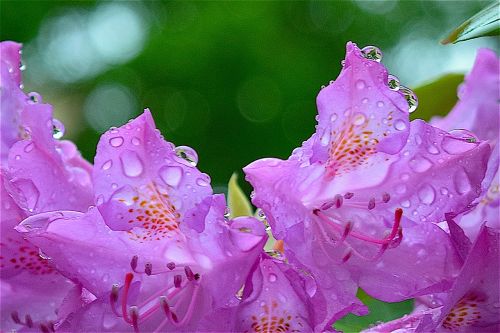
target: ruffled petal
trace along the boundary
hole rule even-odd
[[[114,230],[129,230],[137,226],[133,234],[142,241],[161,239],[178,233],[179,224],[186,212],[212,193],[209,177],[198,170],[195,166],[194,158],[187,148],[176,151],[173,145],[165,141],[156,129],[150,112],[146,110],[143,115],[122,127],[112,129],[103,135],[98,145],[93,176],[94,180],[96,202],[106,223]]]

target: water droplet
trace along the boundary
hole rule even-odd
[[[15,160],[20,160],[21,158],[21,156],[20,155],[16,155],[15,158]]]
[[[110,133],[115,134],[119,133],[119,129],[118,131],[117,127],[113,127],[115,126],[111,127],[110,126],[109,131]]]
[[[341,60],[341,66],[344,67],[346,63],[345,60]]]
[[[448,135],[445,135],[441,144],[443,150],[449,154],[461,154],[466,152],[474,148],[478,145],[478,138],[471,132],[467,130],[463,129],[457,129],[449,132]]]
[[[454,179],[455,189],[459,194],[463,194],[467,193],[471,190],[471,186],[469,178],[467,174],[463,168],[459,168],[455,173],[453,179]]]
[[[362,47],[361,52],[364,58],[378,62],[380,62],[383,56],[383,55],[380,49],[374,46],[367,46],[363,48]]]
[[[268,277],[269,282],[273,283],[277,281],[277,275],[273,273],[270,273]]]
[[[402,179],[400,180],[407,181],[410,177],[411,176],[407,173],[402,173],[400,177]]]
[[[362,104],[367,104],[369,101],[369,99],[367,98],[363,98],[361,101]]]
[[[366,121],[366,117],[365,115],[361,113],[357,113],[356,115],[355,113],[353,120],[353,124],[357,126],[361,125]]]
[[[427,146],[427,151],[431,154],[435,155],[439,154],[439,149],[433,144],[431,144]]]
[[[394,124],[394,128],[399,131],[402,131],[406,129],[407,127],[406,123],[403,120],[399,119],[397,120],[396,120]]]
[[[434,188],[430,185],[428,184],[424,184],[418,193],[418,196],[421,202],[429,205],[433,203],[435,199],[435,192]]]
[[[53,120],[52,118],[52,135],[54,139],[60,139],[64,136],[65,130],[64,124],[60,121],[59,120],[54,118]]]
[[[205,179],[203,178],[199,178],[196,180],[196,184],[203,187],[209,186],[209,182]]]
[[[135,137],[134,137],[131,139],[131,143],[136,146],[139,146],[141,144],[141,140],[139,138]]]
[[[118,184],[114,183],[112,183],[111,186],[112,189],[116,189],[118,186]]]
[[[336,121],[338,117],[336,113],[333,113],[330,118],[331,122],[335,122]]]
[[[379,101],[376,103],[377,107],[381,108],[384,107],[385,103],[383,101]]]
[[[27,154],[28,153],[32,151],[34,147],[34,143],[33,142],[29,142],[24,148],[24,150]]]
[[[39,249],[38,253],[40,258],[45,260],[49,260],[52,258],[46,254],[39,248]]]
[[[414,139],[415,139],[415,143],[418,145],[422,144],[422,138],[419,134],[415,134]]]
[[[356,88],[360,90],[365,88],[366,86],[366,85],[365,81],[361,80],[357,80],[355,84]]]
[[[101,168],[102,170],[106,170],[110,169],[113,163],[112,160],[110,160],[106,161],[106,162],[102,164]]]
[[[440,190],[440,193],[443,195],[447,195],[449,192],[447,188],[446,187],[442,187]]]
[[[228,207],[226,207],[224,213],[224,217],[227,219],[229,219],[231,214],[230,208]]]
[[[401,202],[401,206],[404,208],[408,208],[412,205],[411,204],[409,200],[405,200]]]
[[[119,147],[123,144],[124,140],[123,137],[119,136],[115,137],[114,137],[109,140],[110,145],[114,147]]]
[[[424,172],[430,169],[433,163],[429,160],[423,156],[417,155],[409,162],[410,168],[414,171],[420,173]]]
[[[392,75],[388,75],[388,79],[387,83],[389,88],[394,91],[398,91],[400,88],[400,82],[398,78],[396,76]]]
[[[33,104],[37,104],[42,102],[42,98],[40,94],[36,92],[31,92],[29,93],[28,94],[28,103]]]
[[[406,185],[402,184],[400,184],[396,186],[395,191],[399,194],[404,194],[407,190],[407,189]]]
[[[325,130],[324,134],[321,136],[320,141],[321,145],[323,146],[327,146],[330,142],[330,132],[327,130]]]
[[[399,91],[402,93],[406,100],[408,104],[409,109],[409,113],[413,112],[417,109],[418,105],[418,99],[416,95],[412,90],[405,86],[401,85]]]
[[[26,70],[26,66],[23,60],[21,60],[19,64],[19,70],[22,71]]]
[[[179,146],[175,148],[175,152],[177,156],[182,160],[180,161],[185,161],[182,163],[193,167],[197,165],[198,161],[198,156],[195,150],[190,147],[186,146]],[[183,163],[186,162],[188,163]]]
[[[266,218],[266,216],[263,210],[259,208],[257,210],[257,215],[260,220],[265,220]]]
[[[161,168],[159,172],[160,176],[160,177],[165,183],[166,184],[175,188],[178,186],[182,179],[183,175],[183,171],[181,167],[175,166],[166,166]]]
[[[136,177],[142,174],[143,170],[143,163],[135,151],[125,150],[120,156],[120,158],[123,170],[126,176],[132,177]],[[123,137],[122,140],[123,142]]]

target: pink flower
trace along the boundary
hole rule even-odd
[[[459,261],[447,234],[434,223],[443,221],[447,212],[459,213],[469,209],[468,205],[480,195],[490,150],[489,143],[477,140],[471,141],[431,126],[421,120],[409,121],[409,112],[415,109],[415,96],[389,75],[383,65],[369,57],[353,43],[348,43],[344,67],[337,80],[321,90],[317,98],[318,112],[316,131],[288,160],[264,159],[251,163],[244,170],[255,191],[253,202],[265,212],[276,238],[284,240],[287,255],[310,270],[328,285],[340,277],[322,274],[326,267],[336,266],[336,271],[346,275],[371,295],[385,301],[398,301],[419,295],[449,289],[459,266]]]
[[[253,218],[243,217],[228,221],[225,217],[226,205],[223,195],[212,195],[209,178],[196,168],[196,153],[188,147],[175,147],[164,139],[156,129],[150,113],[147,109],[144,114],[122,127],[111,129],[102,136],[97,149],[93,178],[97,207],[91,207],[87,213],[62,211],[39,214],[24,220],[17,228],[26,238],[49,255],[60,272],[97,296],[96,300],[79,311],[62,325],[64,329],[74,331],[83,329],[99,331],[134,330],[159,330],[196,329],[198,322],[215,310],[226,307],[243,284],[267,237],[262,223]]]

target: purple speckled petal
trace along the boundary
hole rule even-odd
[[[209,177],[198,170],[188,156],[181,157],[191,152],[178,152],[180,156],[177,156],[175,148],[171,143],[166,142],[156,129],[150,111],[146,110],[144,114],[122,127],[111,129],[102,136],[98,145],[93,176],[94,180],[96,202],[106,223],[114,230],[128,230],[137,226],[135,236],[144,240],[159,239],[177,233],[179,224],[186,212],[212,193]]]

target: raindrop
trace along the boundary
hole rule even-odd
[[[456,191],[460,194],[464,194],[470,191],[471,190],[471,186],[468,175],[467,174],[463,168],[459,168],[457,171],[454,175],[454,182]]]
[[[369,101],[369,99],[367,98],[363,98],[361,101],[362,104],[367,104]]]
[[[392,75],[388,75],[388,79],[387,83],[389,88],[394,91],[398,91],[400,88],[400,82],[398,78],[396,76]]]
[[[432,165],[432,162],[426,158],[422,156],[416,156],[416,157],[411,160],[410,159],[409,165],[412,170],[416,172],[421,173],[426,171],[430,169]]]
[[[402,173],[400,177],[402,179],[400,180],[407,181],[410,177],[411,176],[407,173]]]
[[[376,103],[377,107],[381,108],[384,107],[385,103],[383,101],[379,101]]]
[[[399,119],[397,120],[396,120],[394,124],[394,128],[399,131],[402,131],[406,129],[407,127],[406,123],[403,120]]]
[[[447,195],[449,192],[447,188],[446,187],[442,187],[440,190],[440,193],[443,195]]]
[[[422,138],[419,134],[415,134],[414,140],[415,138],[415,143],[418,145],[422,144]]]
[[[432,145],[427,146],[427,151],[431,154],[435,155],[439,154],[439,150],[434,144],[430,144]]]
[[[270,273],[268,277],[269,282],[273,283],[277,281],[277,275],[273,273]]]
[[[209,182],[205,179],[203,178],[199,178],[196,180],[196,184],[203,187],[209,186]]]
[[[333,113],[330,118],[331,122],[335,122],[336,121],[338,117],[336,113]]]
[[[106,161],[106,162],[102,164],[101,168],[102,170],[106,170],[110,169],[113,163],[112,160],[110,160]]]
[[[444,151],[450,154],[460,154],[468,151],[476,147],[478,139],[473,133],[467,130],[463,129],[458,129],[449,132],[443,139],[441,145]]]
[[[411,204],[409,200],[405,200],[401,202],[401,206],[404,208],[408,208],[412,205]]]
[[[119,147],[123,144],[124,140],[123,137],[119,136],[118,136],[110,139],[109,142],[112,147]]]
[[[363,48],[362,47],[361,52],[364,58],[378,62],[380,62],[382,58],[383,55],[380,49],[374,46],[367,46]]]
[[[320,141],[321,145],[323,146],[327,146],[330,142],[330,134],[328,130],[325,130],[324,134],[321,136]]]
[[[341,66],[344,67],[346,63],[345,60],[341,60]]]
[[[22,71],[26,70],[26,66],[24,62],[23,61],[22,59],[19,64],[19,70]]]
[[[401,85],[399,91],[402,93],[406,100],[408,104],[409,109],[409,113],[412,113],[417,109],[418,105],[418,99],[416,95],[412,90],[405,86]]]
[[[179,146],[175,148],[175,152],[177,156],[182,160],[180,161],[185,161],[182,163],[191,166],[196,166],[198,162],[198,156],[195,150],[187,146]],[[183,163],[186,162],[188,163]]]
[[[163,166],[159,171],[160,178],[162,179],[164,183],[170,186],[175,188],[178,186],[182,179],[183,175],[183,171],[181,167],[177,166]]]
[[[356,113],[358,114],[354,115],[353,122],[354,125],[358,126],[363,124],[364,122],[365,124],[366,119],[365,115],[361,113]]]
[[[229,219],[231,214],[230,208],[228,207],[226,207],[224,213],[224,217],[227,219]]]
[[[49,260],[52,258],[46,254],[39,248],[38,254],[40,258],[45,260]]]
[[[15,158],[15,160],[20,160],[21,158],[21,156],[20,155],[16,155]]]
[[[421,202],[425,204],[429,205],[433,203],[435,199],[435,192],[434,188],[430,185],[429,184],[425,184],[418,192],[418,196]]]
[[[361,80],[356,81],[356,85],[355,83],[356,88],[360,90],[365,88],[366,86],[366,85],[365,81]]]
[[[37,104],[42,102],[42,98],[40,94],[36,92],[31,92],[29,93],[28,94],[28,102],[31,104]]]
[[[264,220],[266,219],[266,216],[262,209],[258,208],[257,211],[257,215],[259,219]]]
[[[141,142],[141,140],[139,138],[135,137],[134,136],[131,140],[131,143],[136,146],[139,146]]]
[[[402,184],[400,184],[396,186],[395,191],[399,194],[404,194],[407,190],[407,189],[406,185]]]
[[[143,170],[143,163],[140,159],[136,152],[127,150],[120,155],[120,158],[123,170],[126,176],[132,177],[136,177],[142,174]],[[123,137],[122,140],[123,142]]]
[[[24,150],[27,154],[28,153],[32,151],[34,147],[34,143],[33,142],[29,142],[24,148]]]
[[[54,118],[53,120],[52,118],[52,135],[54,139],[60,139],[64,136],[65,130],[64,124],[60,121],[59,120]]]

